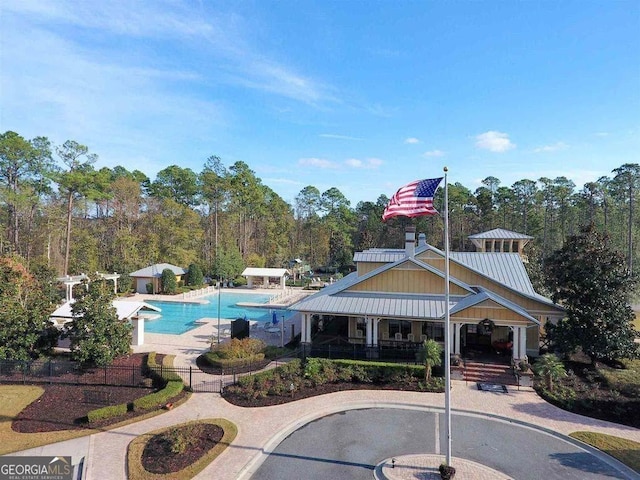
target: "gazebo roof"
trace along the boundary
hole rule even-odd
[[[268,268],[246,267],[241,276],[269,277],[276,277],[280,278],[288,273],[287,269],[281,268]]]
[[[132,277],[141,277],[145,278],[156,277],[161,277],[163,270],[168,269],[172,271],[177,275],[182,275],[186,273],[186,270],[180,267],[171,264],[165,263],[159,263],[144,268],[128,274]]]
[[[159,312],[159,308],[144,302],[132,301],[114,300],[113,305],[116,309],[117,315],[119,320],[122,320],[130,318],[136,314],[142,309],[147,309]],[[73,317],[71,309],[73,301],[68,301],[56,309],[50,316],[52,318],[65,318],[72,319]]]

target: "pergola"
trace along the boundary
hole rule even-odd
[[[287,269],[281,268],[268,268],[246,267],[241,276],[247,277],[247,285],[249,288],[253,288],[255,278],[262,278],[262,284],[264,288],[269,288],[271,278],[278,279],[279,288],[286,289],[286,278],[288,275]]]
[[[84,281],[88,281],[90,277],[83,273],[82,274],[73,276],[69,275],[62,277],[58,277],[57,281],[65,285],[66,292],[65,296],[66,302],[73,300],[73,286],[80,284]],[[102,273],[96,272],[96,275],[100,278],[107,280],[112,280],[114,283],[114,293],[118,294],[117,293],[117,281],[120,275],[115,272],[111,274],[107,273]]]

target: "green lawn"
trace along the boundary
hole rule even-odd
[[[19,412],[42,395],[44,391],[41,387],[33,386],[11,385],[1,385],[0,390],[0,455],[81,436],[96,432],[92,430],[81,430],[35,433],[18,433],[13,431],[11,427],[12,421]]]
[[[574,438],[590,445],[612,456],[634,470],[640,473],[640,443],[618,437],[592,432],[581,431],[571,433],[570,436]]]

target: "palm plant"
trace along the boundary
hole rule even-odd
[[[439,343],[432,339],[428,339],[424,341],[423,346],[421,353],[422,359],[425,365],[425,381],[428,382],[430,381],[432,371],[432,367],[441,365],[442,361],[441,355],[442,353],[442,348]]]
[[[563,362],[554,354],[547,353],[549,354],[542,355],[536,362],[533,367],[535,374],[541,377],[545,380],[546,387],[549,391],[553,391],[553,382],[566,375],[566,371]]]

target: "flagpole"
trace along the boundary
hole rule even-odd
[[[448,189],[447,176],[448,168],[444,166],[444,236],[445,258],[445,418],[446,440],[446,464],[451,466],[451,397],[450,399],[451,385],[450,360],[451,340],[449,302],[450,293],[449,284],[449,246],[448,223]]]

